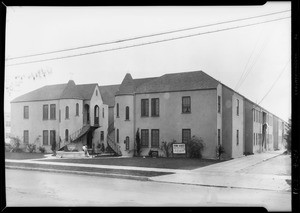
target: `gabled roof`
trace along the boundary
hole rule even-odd
[[[124,79],[116,95],[121,95],[137,93],[145,93],[162,92],[183,91],[205,89],[212,89],[217,88],[219,82],[215,79],[201,71],[195,71],[191,72],[177,73],[170,74],[166,74],[160,77],[149,78],[139,79],[132,79],[132,77],[127,74]]]
[[[115,96],[120,86],[121,85],[108,85],[104,86],[99,86],[99,88],[103,101],[103,103],[108,105],[110,107],[114,106],[115,102]]]
[[[19,102],[36,101],[56,100],[63,99],[74,99],[87,100],[91,99],[92,96],[95,88],[98,84],[88,84],[76,85],[74,81],[71,80],[66,84],[48,85],[25,94],[18,97],[12,100],[11,103]]]

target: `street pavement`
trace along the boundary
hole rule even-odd
[[[289,192],[281,191],[277,191],[229,188],[209,187],[201,186],[166,183],[151,181],[141,181],[94,176],[80,175],[61,173],[53,173],[37,171],[30,171],[10,169],[6,169],[6,194],[7,206],[63,206],[67,207],[88,206],[168,206],[176,207],[181,206],[253,206],[264,207],[269,211],[291,211],[291,196]]]

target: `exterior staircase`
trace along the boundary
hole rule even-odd
[[[115,132],[114,123],[113,123],[109,125],[107,132],[107,144],[115,154],[115,155],[120,156],[122,156],[122,151],[121,153],[120,146],[115,142],[114,138]]]
[[[60,144],[60,149],[59,147],[58,151],[70,150],[74,149],[74,143],[88,131],[89,131],[90,127],[90,125],[86,125],[71,134],[67,142],[65,138]]]

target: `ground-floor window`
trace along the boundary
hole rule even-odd
[[[182,129],[182,143],[188,143],[186,142],[190,141],[191,137],[191,129]]]
[[[149,147],[149,130],[147,129],[142,129],[141,132],[141,147]]]
[[[236,144],[239,145],[239,130],[236,130]]]
[[[23,136],[23,140],[24,144],[28,144],[29,142],[29,130],[24,130]]]
[[[129,150],[129,141],[130,143],[129,138],[127,135],[125,142],[126,146],[126,150]]]
[[[220,129],[218,129],[218,137],[217,135],[218,139],[218,145],[222,144],[221,143],[220,136]]]
[[[159,129],[152,129],[151,132],[151,147],[159,147]]]
[[[43,130],[43,145],[49,145],[48,138],[48,130]]]
[[[255,137],[255,133],[253,133],[253,142],[255,146],[256,144]]]
[[[56,143],[55,137],[56,139],[56,134],[55,130],[50,130],[50,145],[54,144],[52,143]]]
[[[119,143],[119,129],[117,129],[116,133],[117,143]]]

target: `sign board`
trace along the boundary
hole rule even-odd
[[[178,144],[173,144],[173,154],[185,154],[186,153],[185,144],[184,143],[180,143]]]

